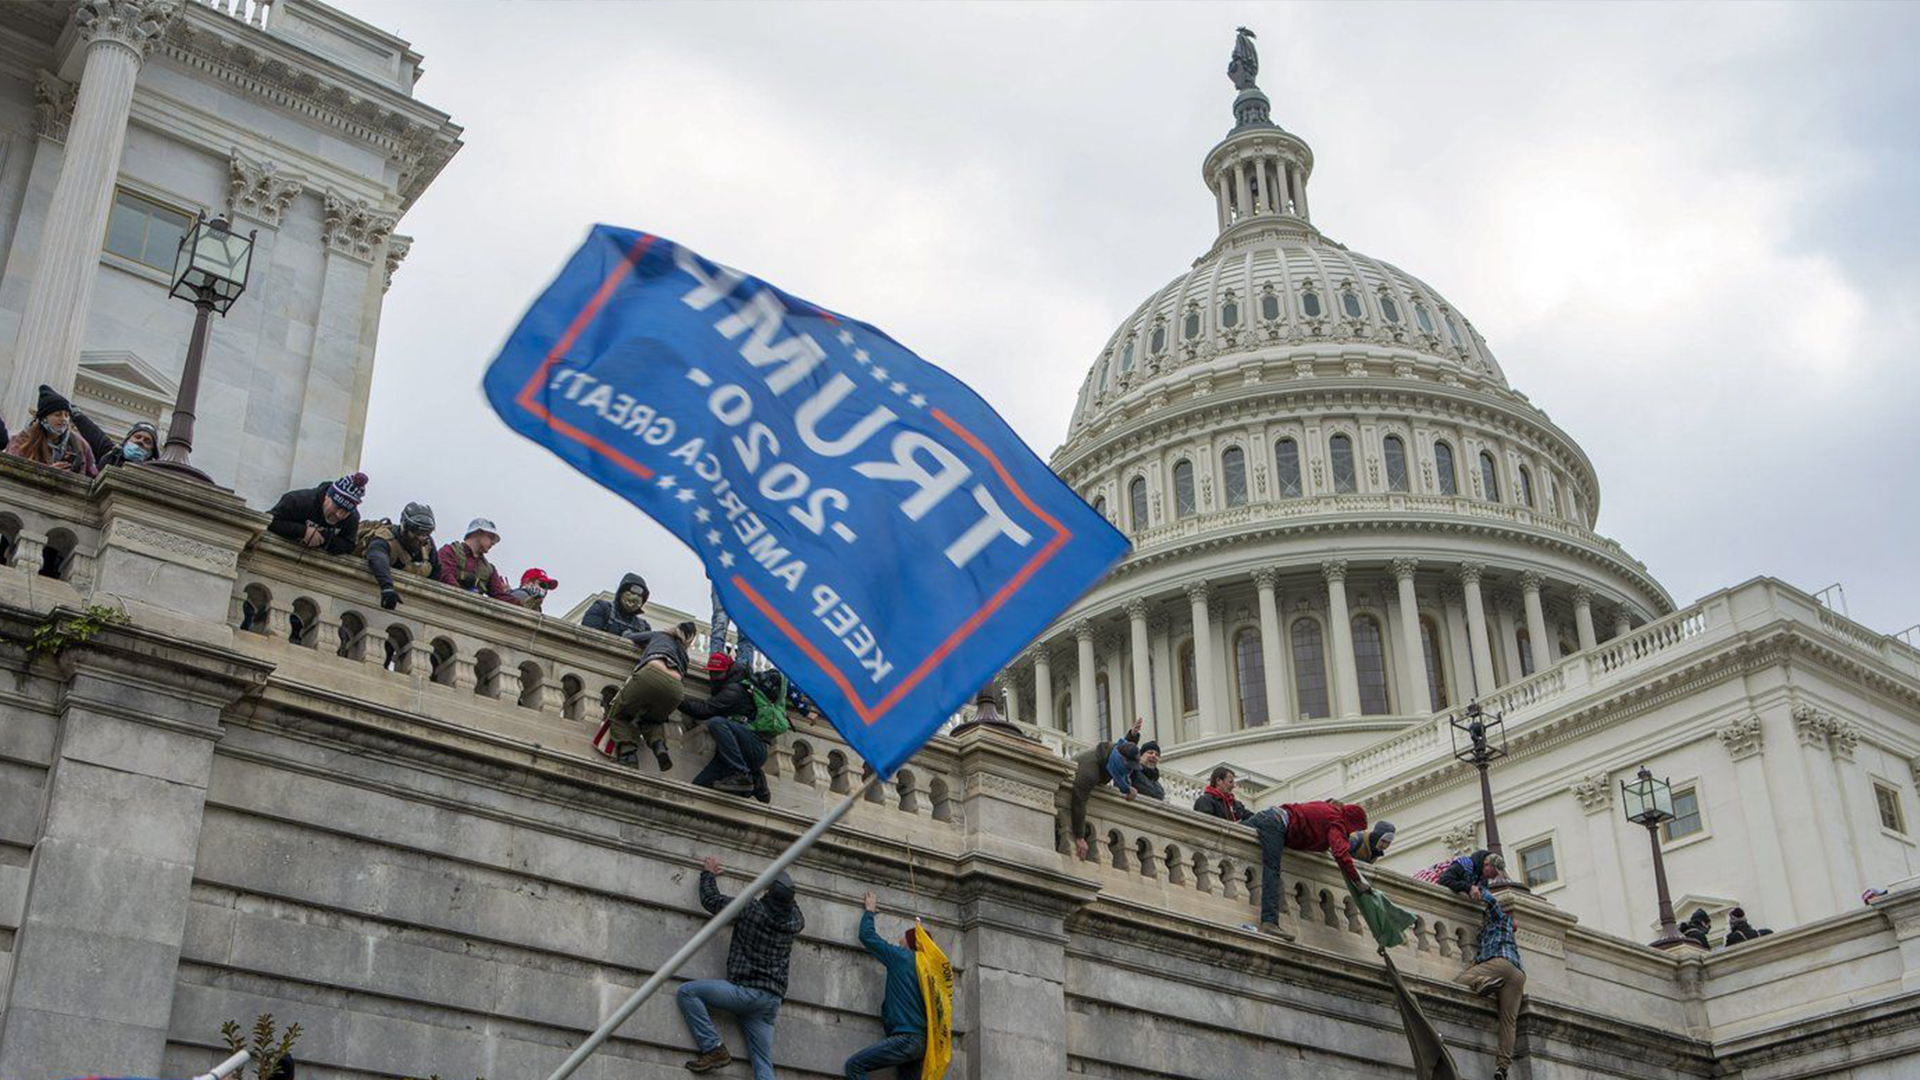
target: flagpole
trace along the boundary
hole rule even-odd
[[[686,962],[732,921],[747,904],[823,835],[882,779],[877,772],[817,822],[791,845],[711,919],[603,1023],[549,1076],[548,1080],[566,1080]]]

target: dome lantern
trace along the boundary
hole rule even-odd
[[[1289,219],[1310,229],[1305,186],[1312,167],[1312,152],[1305,142],[1271,121],[1269,99],[1255,84],[1259,64],[1251,29],[1240,27],[1227,74],[1239,91],[1233,103],[1234,129],[1207,155],[1202,174],[1216,201],[1219,228],[1223,235],[1235,226],[1256,219]]]

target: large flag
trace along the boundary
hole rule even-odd
[[[976,393],[877,329],[820,307],[658,236],[599,225],[522,319],[485,375],[484,387],[493,406],[510,426],[650,515],[698,552],[733,619],[818,705],[881,776],[891,775],[953,712],[1125,552],[1126,540],[1060,480]]]
[[[933,941],[923,926],[915,925],[917,939],[915,955],[916,967],[922,992],[927,1024],[926,1050],[922,1061],[921,1080],[943,1080],[951,1062],[952,1041],[953,970],[949,960]]]
[[[1349,881],[1348,887],[1363,918],[1377,942],[1408,1038],[1417,1080],[1459,1080],[1459,1073],[1444,1042],[1408,988],[1386,949],[1404,943],[1406,930],[1415,924],[1417,917],[1388,900],[1377,887],[1363,894]]]

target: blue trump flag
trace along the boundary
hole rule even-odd
[[[836,314],[658,236],[599,225],[513,332],[483,380],[489,400],[505,422],[660,522],[699,553],[730,615],[768,656],[816,701],[849,743],[886,777],[913,754],[953,712],[1124,553],[1127,541],[1046,467],[996,413],[969,388],[868,324]]]

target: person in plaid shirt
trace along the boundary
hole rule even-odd
[[[1455,981],[1464,984],[1477,994],[1496,997],[1498,1005],[1499,1029],[1494,1080],[1506,1080],[1511,1065],[1517,1017],[1526,977],[1521,965],[1512,918],[1496,901],[1491,891],[1481,884],[1470,886],[1469,896],[1484,903],[1485,910],[1474,963],[1456,976]]]
[[[741,1023],[755,1080],[773,1080],[771,1053],[777,1015],[787,987],[793,938],[804,928],[805,920],[796,903],[792,879],[782,871],[762,896],[749,903],[733,923],[725,979],[696,980],[681,985],[676,996],[684,1021],[699,1050],[699,1056],[685,1063],[687,1070],[701,1075],[724,1067],[733,1061],[709,1015],[710,1006],[734,1014]],[[715,915],[732,900],[718,889],[719,860],[706,856],[698,885],[701,905]]]

